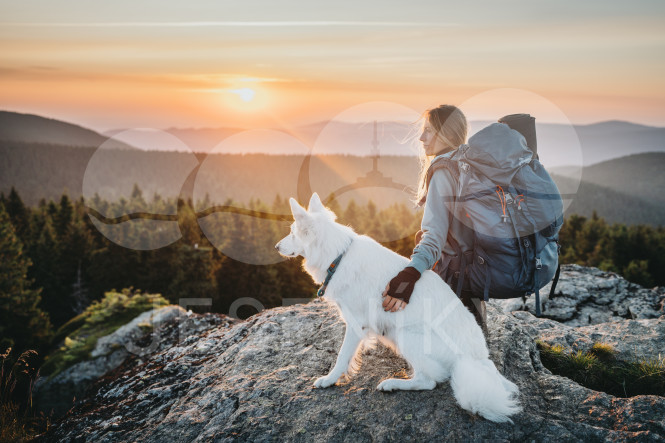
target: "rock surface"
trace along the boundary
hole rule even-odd
[[[609,344],[617,351],[616,358],[623,361],[654,360],[665,357],[665,316],[658,319],[646,320],[628,320],[603,323],[597,325],[574,328],[566,328],[556,327],[539,331],[539,339],[551,345],[561,345],[573,351],[589,351],[594,343],[604,343]]]
[[[36,381],[33,396],[40,409],[46,413],[52,413],[56,418],[64,414],[72,405],[76,398],[81,398],[94,382],[108,372],[118,367],[132,354],[147,356],[152,353],[173,346],[178,334],[162,334],[160,326],[175,323],[180,324],[181,332],[188,335],[215,327],[228,326],[235,321],[225,316],[209,315],[197,316],[187,312],[179,306],[172,305],[144,312],[112,333],[97,340],[96,346],[91,353],[91,359],[77,363],[52,377],[41,377]],[[146,332],[142,327],[149,325],[155,329],[147,334],[151,339],[148,345],[140,347],[135,342],[146,338]]]
[[[345,327],[336,309],[320,299],[307,304],[266,310],[230,328],[208,327],[143,357],[131,355],[121,365],[100,379],[90,390],[90,394],[37,441],[139,441],[148,442],[177,441],[473,441],[490,439],[500,441],[601,441],[612,440],[665,441],[665,397],[651,396],[620,398],[586,388],[566,378],[551,374],[541,363],[534,339],[544,337],[578,344],[597,333],[605,337],[650,331],[653,341],[663,337],[664,319],[630,321],[621,326],[600,325],[575,328],[547,319],[538,319],[527,312],[504,313],[492,305],[488,307],[491,357],[500,371],[519,386],[523,411],[514,417],[515,424],[496,424],[469,414],[457,405],[447,382],[430,391],[384,393],[374,389],[383,378],[408,375],[407,363],[381,346],[364,348],[359,373],[327,389],[312,389],[312,382],[333,367]],[[167,334],[176,328],[168,325]],[[631,351],[628,344],[622,353]]]
[[[657,318],[665,315],[665,287],[646,289],[636,284],[629,282],[616,273],[602,271],[596,268],[588,268],[577,265],[562,265],[560,278],[553,297],[549,299],[551,283],[544,287],[541,291],[542,317],[549,318],[570,326],[582,326],[615,320]],[[494,300],[490,302],[505,312],[524,310],[535,313],[535,295],[526,299]]]

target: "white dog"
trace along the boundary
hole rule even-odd
[[[386,312],[382,306],[382,293],[391,279],[408,264],[408,260],[366,236],[356,234],[351,228],[335,222],[336,215],[324,207],[318,195],[313,193],[307,211],[291,198],[290,203],[295,222],[291,226],[291,233],[275,245],[280,254],[290,257],[303,256],[305,269],[317,284],[324,284],[318,294],[325,292],[325,298],[335,302],[346,324],[346,333],[334,367],[329,374],[316,380],[313,385],[318,388],[331,387],[343,374],[351,372],[353,358],[365,339],[375,337],[404,357],[414,370],[411,379],[388,379],[381,382],[376,389],[385,391],[400,390],[432,390],[437,383],[450,379],[455,398],[462,408],[496,422],[512,422],[508,416],[521,411],[516,399],[518,387],[502,376],[491,361],[482,331],[473,317],[450,288],[434,271],[426,270],[416,284],[409,303],[402,311]]]

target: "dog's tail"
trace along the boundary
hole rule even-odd
[[[451,385],[456,399],[461,407],[475,414],[476,413],[493,422],[514,422],[508,417],[522,410],[517,399],[518,387],[499,373],[491,360],[487,359],[480,360],[469,357],[461,357],[454,366],[451,376]]]

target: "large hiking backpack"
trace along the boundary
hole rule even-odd
[[[467,261],[457,246],[451,242],[459,257],[457,287],[452,287],[460,294],[461,288],[468,288],[475,294],[483,294],[485,300],[492,298],[504,299],[536,295],[536,314],[540,315],[540,289],[555,277],[552,293],[558,277],[559,232],[563,222],[563,203],[558,188],[537,158],[529,149],[523,135],[504,124],[496,123],[483,129],[469,139],[452,158],[439,157],[428,169],[428,184],[434,171],[440,168],[449,169],[459,180],[459,192],[454,198],[453,213],[457,220],[474,230],[473,257]]]

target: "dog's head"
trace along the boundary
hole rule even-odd
[[[336,217],[334,213],[328,209],[324,207],[317,193],[313,193],[310,199],[308,210],[302,207],[294,198],[290,198],[289,201],[294,221],[290,227],[291,233],[278,242],[275,247],[281,255],[289,257],[303,256],[306,257],[306,252],[313,243],[318,239],[326,238],[325,231],[335,225],[334,221]]]

